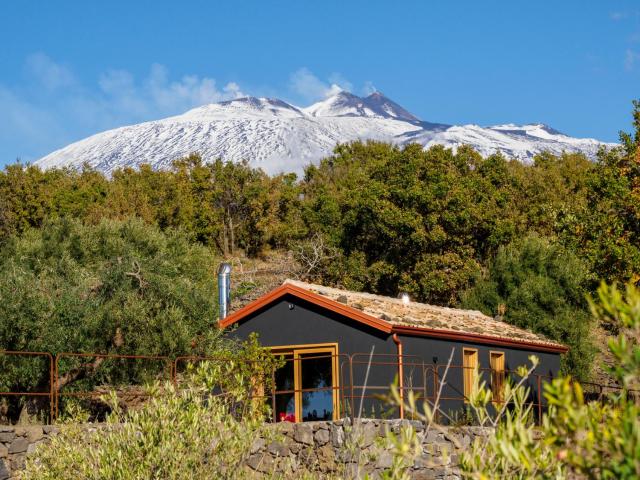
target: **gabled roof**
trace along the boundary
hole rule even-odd
[[[243,319],[252,313],[289,294],[335,312],[345,317],[388,334],[395,333],[485,344],[526,348],[539,351],[566,352],[567,347],[549,340],[542,336],[487,316],[478,311],[448,308],[413,302],[405,303],[399,299],[359,292],[355,292],[292,280],[286,280],[282,285],[233,313],[218,323],[223,329]]]

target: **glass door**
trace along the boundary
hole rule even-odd
[[[285,421],[296,422],[295,377],[295,371],[293,359],[293,353],[283,355],[285,362],[284,366],[275,372],[275,407],[276,421]]]
[[[297,357],[300,371],[300,389],[301,389],[299,410],[302,421],[333,420],[334,403],[333,358],[330,352],[322,351],[324,352],[314,352],[298,353]]]
[[[337,367],[337,344],[327,346],[308,346],[280,347],[272,349],[276,355],[283,355],[286,364],[276,372],[275,381],[275,411],[276,421],[290,421],[294,422],[305,421],[330,420],[339,418],[338,407],[339,403]]]

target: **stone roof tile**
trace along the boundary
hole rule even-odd
[[[350,291],[288,279],[284,283],[296,286],[362,311],[370,316],[384,320],[394,325],[424,328],[437,330],[486,336],[498,339],[517,340],[551,346],[562,346],[543,336],[490,317],[478,311],[437,306],[411,301],[407,303],[400,299],[366,293]]]

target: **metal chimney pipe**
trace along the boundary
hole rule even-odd
[[[218,292],[219,314],[220,321],[228,316],[230,305],[231,274],[232,266],[228,263],[221,263],[217,271],[218,277]]]

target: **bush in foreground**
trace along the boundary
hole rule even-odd
[[[201,363],[187,378],[188,387],[178,390],[172,384],[158,385],[152,390],[152,399],[138,411],[118,412],[117,405],[105,424],[90,432],[79,423],[80,417],[74,418],[72,423],[63,426],[59,435],[53,438],[50,443],[40,446],[34,455],[30,456],[20,478],[24,480],[57,480],[61,479],[106,480],[188,479],[199,480],[224,478],[235,479],[250,476],[250,472],[244,464],[251,452],[251,447],[258,436],[269,439],[270,433],[264,420],[268,410],[263,401],[251,397],[258,391],[270,387],[271,369],[278,366],[278,360],[267,352],[257,350],[255,340],[245,345],[244,352],[254,352],[255,356],[249,361],[230,360],[225,362]]]
[[[581,385],[567,377],[558,378],[544,388],[549,412],[544,414],[541,427],[535,427],[533,407],[529,402],[530,392],[524,384],[539,362],[535,356],[530,357],[531,366],[518,368],[517,379],[507,379],[500,394],[502,402],[496,403],[493,393],[478,374],[468,404],[472,416],[479,425],[494,428],[494,433],[486,439],[476,439],[468,451],[460,457],[463,478],[479,480],[505,479],[552,479],[556,480],[591,479],[640,479],[640,290],[630,283],[624,292],[615,287],[604,284],[598,289],[598,301],[590,301],[592,313],[597,319],[617,326],[619,335],[609,342],[609,349],[616,361],[610,372],[622,388],[605,393],[604,401],[586,402]],[[409,479],[409,469],[420,450],[419,439],[414,430],[409,428],[398,437],[391,436],[394,458],[393,466],[386,478],[390,480]],[[419,409],[417,399],[411,391],[405,403],[405,411],[424,422],[426,433],[431,429],[446,433],[445,429],[434,422],[436,414],[447,415],[435,405],[425,401]],[[392,386],[392,401],[397,404],[403,401],[397,389]]]

